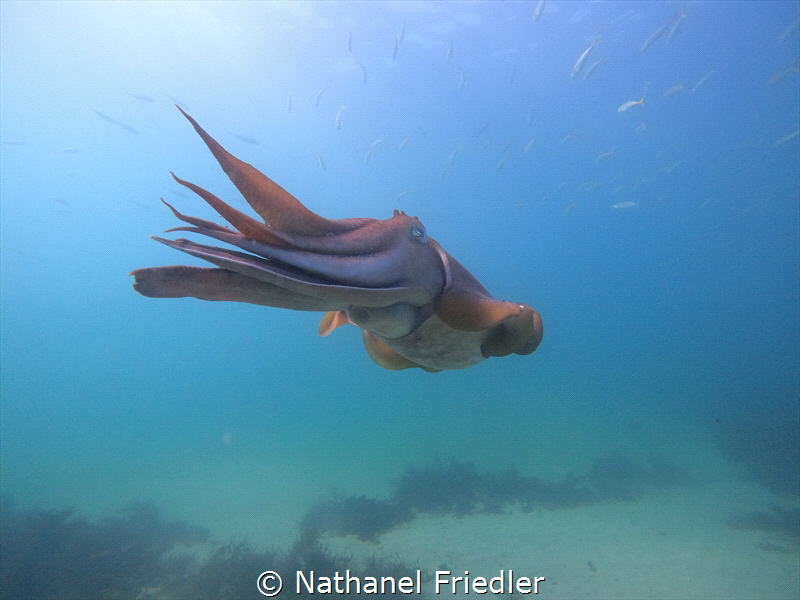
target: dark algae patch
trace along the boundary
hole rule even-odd
[[[351,557],[334,555],[325,548],[314,535],[304,535],[287,551],[262,551],[244,542],[216,545],[205,560],[197,560],[195,549],[210,542],[207,530],[176,521],[164,521],[151,505],[139,504],[111,518],[92,522],[69,509],[54,511],[34,510],[16,513],[9,502],[4,502],[0,530],[0,599],[9,600],[239,600],[263,598],[256,586],[258,575],[268,569],[281,573],[300,571],[330,574],[350,570],[356,576],[376,573],[406,575],[414,570],[397,560],[387,561],[374,557],[362,565],[356,564]]]
[[[512,506],[520,506],[525,512],[537,509],[561,509],[611,501],[633,501],[668,488],[695,485],[695,481],[685,469],[660,460],[640,463],[622,456],[612,455],[598,458],[585,476],[579,478],[570,473],[554,483],[532,476],[522,475],[512,468],[502,472],[480,472],[474,464],[455,460],[426,466],[410,465],[395,483],[395,491],[389,499],[368,498],[364,496],[336,497],[325,500],[312,507],[303,520],[304,530],[335,535],[354,535],[362,540],[376,542],[382,534],[420,514],[451,515],[461,516],[478,513],[501,514]]]

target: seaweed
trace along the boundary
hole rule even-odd
[[[7,599],[85,600],[94,598],[108,600],[210,600],[262,598],[256,585],[259,574],[269,569],[285,575],[298,571],[315,571],[320,576],[332,577],[337,571],[343,574],[349,569],[352,574],[408,576],[411,570],[399,561],[385,562],[375,557],[369,559],[360,570],[351,557],[333,554],[319,542],[318,533],[303,534],[286,552],[259,550],[245,542],[233,542],[215,547],[206,559],[200,563],[192,553],[176,551],[208,540],[208,531],[177,521],[163,521],[152,505],[136,504],[117,515],[97,521],[89,521],[70,508],[56,511],[33,510],[22,513],[13,512],[10,503],[4,502],[0,523],[0,597]],[[283,584],[292,586],[291,579]]]
[[[771,503],[769,512],[765,511],[756,511],[737,514],[731,517],[727,521],[728,526],[734,529],[766,532],[783,534],[800,539],[800,508],[786,509]]]
[[[746,465],[754,479],[770,491],[781,496],[794,497],[800,496],[800,411],[794,403],[779,414],[762,415],[758,414],[735,418],[721,423],[717,431],[718,440],[721,448],[734,462]]]
[[[0,521],[0,592],[3,598],[49,599],[54,598],[83,598],[134,599],[146,589],[157,588],[168,574],[167,568],[189,568],[188,561],[163,561],[164,554],[178,545],[204,542],[209,535],[205,529],[188,526],[178,521],[166,522],[161,520],[153,506],[138,503],[119,515],[97,522],[90,522],[70,508],[54,511],[37,510],[21,513],[5,510]]]
[[[536,506],[555,508],[579,505],[589,501],[591,494],[571,473],[558,482],[549,483],[536,477],[520,475],[512,468],[502,473],[479,473],[473,464],[453,460],[448,463],[423,467],[409,466],[397,482],[393,500],[416,511],[434,514],[448,513],[462,515],[479,512],[486,513],[503,513],[509,505],[520,503],[526,511]]]
[[[422,513],[439,515],[450,514],[461,516],[477,513],[501,514],[514,504],[527,511],[537,508],[560,509],[607,501],[634,501],[647,494],[671,487],[694,485],[695,481],[685,469],[657,458],[642,464],[617,454],[598,458],[585,477],[577,477],[570,473],[557,482],[548,482],[534,476],[523,476],[513,468],[498,473],[478,471],[474,464],[455,460],[426,466],[409,465],[396,482],[394,494],[388,499],[368,498],[364,496],[336,497],[321,502],[310,509],[302,521],[303,530],[343,536],[354,535],[365,541],[377,542],[382,534]]]
[[[261,552],[245,542],[232,542],[216,548],[195,572],[183,579],[175,579],[160,589],[167,598],[194,598],[208,600],[218,600],[255,598],[260,596],[256,588],[256,577],[267,569],[274,569],[279,555],[273,552]]]
[[[261,552],[246,543],[233,543],[220,547],[205,561],[196,574],[189,578],[182,584],[163,590],[170,599],[191,599],[218,600],[256,598],[263,597],[256,588],[257,575],[268,569],[284,575],[284,591],[292,590],[292,595],[310,595],[302,585],[298,591],[293,589],[293,581],[286,576],[302,571],[307,574],[313,570],[317,576],[331,577],[338,573],[343,575],[347,572],[356,577],[373,576],[378,572],[383,576],[407,577],[412,570],[400,561],[387,562],[373,556],[362,565],[357,565],[351,556],[333,554],[320,543],[318,533],[305,533],[285,552]],[[357,595],[354,588],[349,595]]]
[[[620,455],[608,455],[597,458],[589,471],[588,479],[597,499],[615,501],[636,501],[649,493],[671,487],[687,487],[697,483],[684,468],[672,464],[660,459],[653,459],[647,464],[642,464]]]
[[[352,534],[364,541],[377,542],[379,536],[399,524],[411,520],[413,514],[407,506],[388,500],[369,498],[363,496],[338,497],[323,501],[312,507],[302,519],[301,530],[305,533],[324,532],[340,535]]]
[[[772,535],[775,541],[768,541],[762,542],[760,547],[766,550],[783,552],[787,553],[800,551],[800,507],[784,508],[775,504],[770,504],[768,511],[754,511],[736,514],[728,518],[726,522],[729,527],[737,530],[762,532]]]

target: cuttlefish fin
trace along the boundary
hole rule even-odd
[[[311,211],[287,191],[252,166],[231,155],[190,116],[181,107],[175,105],[189,121],[208,147],[224,171],[253,209],[271,227],[278,230],[302,235],[323,235],[336,229],[336,225]]]
[[[205,268],[189,266],[169,266],[137,269],[129,273],[135,277],[134,289],[145,297],[170,298],[191,297],[211,301],[233,301],[266,306],[299,310],[318,311],[328,309],[327,303],[323,300],[289,291],[281,287],[265,282],[222,268]]]
[[[341,310],[339,311],[330,311],[324,314],[319,326],[319,334],[324,337],[328,335],[341,325],[353,324],[346,311]]]
[[[362,338],[366,351],[372,360],[379,365],[389,370],[399,370],[417,367],[429,372],[439,372],[441,369],[433,369],[423,366],[408,359],[400,355],[377,337],[366,330],[362,329]]]

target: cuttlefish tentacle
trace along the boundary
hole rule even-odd
[[[271,228],[226,203],[213,194],[199,186],[183,180],[171,173],[175,181],[193,191],[209,204],[219,214],[245,236],[251,239],[260,241],[266,244],[285,244],[281,239],[272,233]],[[178,218],[187,222],[191,222],[186,218],[170,207]]]
[[[202,129],[197,122],[180,107],[175,105],[189,121],[205,143],[225,172],[256,213],[260,215],[269,226],[275,229],[292,233],[320,236],[345,231],[351,228],[349,224],[329,220],[311,211],[287,191],[253,167],[230,154],[215,140]]]
[[[227,269],[187,266],[169,266],[137,269],[132,273],[136,276],[135,290],[145,296],[151,297],[170,298],[192,297],[209,301],[232,301],[288,309],[319,312],[332,310],[342,303],[304,295]]]

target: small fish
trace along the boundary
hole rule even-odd
[[[539,1],[534,10],[532,17],[532,21],[535,22],[540,18],[544,10],[545,6],[545,0],[539,0]]]
[[[787,27],[780,36],[779,41],[783,41],[789,37],[800,28],[800,18],[797,18],[787,26]]]
[[[599,154],[596,158],[596,164],[606,159],[615,153],[611,150]]]
[[[495,171],[498,172],[504,167],[508,160],[509,160],[510,156],[509,154],[505,154],[496,166]]]
[[[663,34],[669,29],[670,25],[669,23],[662,26],[653,33],[644,43],[640,49],[640,51],[644,51],[650,47],[654,43],[663,36]]]
[[[320,153],[317,154],[319,164],[322,170],[326,172],[327,170],[326,165]]]
[[[372,155],[378,147],[385,140],[381,139],[376,139],[371,145],[366,154],[364,160],[364,164],[368,164],[369,161]]]
[[[189,109],[187,105],[179,100],[171,96],[167,96],[173,103],[186,111],[190,110]]]
[[[511,71],[507,82],[512,85],[515,79],[517,68],[516,64],[515,64]]]
[[[464,86],[465,82],[465,78],[463,70],[459,69],[459,75],[458,90],[462,90]]]
[[[562,212],[562,216],[565,216],[569,214],[574,208],[578,206],[577,203],[573,202],[565,207]]]
[[[335,123],[337,130],[341,129],[341,116],[345,108],[345,107],[343,104],[337,113],[335,119]]]
[[[668,41],[671,41],[679,29],[682,21],[686,16],[684,12],[676,13],[673,19],[655,31],[644,43],[640,49],[640,51],[644,51],[664,35],[663,34],[668,32]]]
[[[800,136],[800,130],[796,130],[784,136],[775,142],[774,146],[779,147],[797,137]]]
[[[524,154],[530,153],[533,147],[535,142],[535,138],[531,138],[529,142],[527,144],[524,149]]]
[[[405,189],[399,193],[395,198],[394,201],[397,202],[401,200],[406,196],[408,195],[408,191],[409,190]]]
[[[140,132],[132,127],[122,123],[118,121],[112,117],[94,109],[90,107],[90,109],[103,119],[110,123],[115,124],[129,132],[138,136]]]
[[[492,121],[488,120],[475,132],[475,137],[478,137],[482,135],[486,130],[489,126],[491,122]]]
[[[680,27],[684,18],[686,18],[686,13],[682,12],[676,16],[669,29],[667,40],[669,42],[671,42],[676,34],[676,33],[680,31]]]
[[[584,82],[589,79],[589,78],[603,61],[605,57],[601,57],[600,59],[590,65],[587,69],[583,77]]]
[[[125,130],[133,134],[138,135],[141,133],[136,129],[123,123],[117,122],[116,124]]]
[[[352,52],[352,41],[353,35],[352,30],[349,34],[348,39],[348,50],[351,54]]]
[[[639,101],[629,101],[622,104],[618,109],[618,113],[622,113],[626,112],[636,105],[643,105],[644,97]]]
[[[769,86],[774,85],[780,82],[784,79],[789,75],[793,73],[800,73],[800,55],[791,66],[778,72],[771,76],[766,85]]]
[[[639,206],[638,202],[628,201],[624,201],[613,204],[612,208],[616,210],[620,210],[629,209]]]
[[[368,79],[367,71],[363,63],[359,62],[360,65],[362,69],[363,83],[366,84]]]
[[[528,103],[528,110],[526,119],[527,125],[531,125],[532,124],[534,108],[532,103]]]
[[[580,56],[576,62],[572,70],[571,77],[574,80],[580,72],[583,66],[591,51],[599,41],[599,38],[595,38],[592,43]]]
[[[463,149],[462,148],[461,146],[457,146],[451,153],[449,157],[448,164],[451,165],[454,161],[459,152]]]
[[[692,89],[691,92],[693,93],[702,85],[717,71],[713,70],[712,70],[702,78],[698,82]]]
[[[5,140],[4,143],[8,145],[17,146],[22,146],[26,144],[26,141],[21,139],[12,139],[10,140]]]
[[[450,38],[449,43],[446,54],[446,61],[448,64],[451,62],[453,55],[453,43],[452,38]]]
[[[316,109],[319,105],[323,94],[326,90],[328,87],[327,83],[317,94],[316,96],[314,108]]]
[[[446,172],[447,172],[454,162],[456,157],[461,150],[461,146],[458,146],[452,151],[446,164],[443,168],[440,173],[440,177],[443,177]]]
[[[251,137],[246,136],[231,132],[231,136],[232,135],[238,139],[246,143],[254,145],[260,145],[260,142],[258,140]]]
[[[90,109],[97,114],[101,118],[106,121],[113,124],[117,124],[118,122],[114,118],[92,108]]]
[[[398,38],[401,43],[403,42],[405,33],[406,23],[407,22],[403,21]]]
[[[664,97],[668,97],[678,93],[684,91],[685,87],[683,83],[680,83],[673,86],[666,91],[663,95]]]
[[[411,140],[411,138],[409,137],[402,140],[399,145],[398,150],[402,152]]]
[[[287,96],[287,113],[291,113],[292,105],[292,99],[290,91]]]
[[[399,42],[399,41],[396,35],[394,38],[394,43],[392,55],[392,60],[396,60],[398,50]]]
[[[133,98],[137,99],[141,101],[150,102],[156,102],[155,98],[151,97],[151,96],[135,94],[129,93],[128,95]]]
[[[569,141],[575,138],[578,136],[577,132],[572,132],[561,139],[558,146],[562,146]]]

